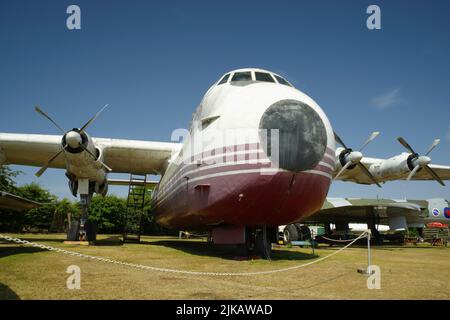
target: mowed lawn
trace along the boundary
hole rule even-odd
[[[136,269],[124,266],[86,259],[14,244],[0,240],[0,299],[450,299],[450,248],[421,245],[417,247],[378,247],[372,249],[372,263],[381,267],[381,290],[368,290],[366,284],[367,277],[357,273],[357,269],[367,265],[367,249],[362,247],[351,247],[326,260],[301,268],[275,274],[251,276],[196,276]],[[182,270],[216,272],[249,272],[280,269],[307,263],[336,251],[337,247],[324,246],[316,250],[316,256],[312,256],[310,248],[278,246],[274,248],[273,261],[255,260],[238,261],[232,248],[209,245],[203,240],[181,240],[165,237],[143,237],[143,243],[122,245],[114,236],[101,235],[97,246],[64,245],[64,235],[25,234],[13,236],[77,252],[134,263],[157,267]],[[69,275],[66,271],[69,265],[78,265],[81,270],[81,290],[69,290],[65,284]]]

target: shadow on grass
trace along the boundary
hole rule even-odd
[[[96,240],[95,242],[95,246],[121,246],[123,245],[122,236],[110,236],[110,237],[102,239]]]
[[[122,246],[123,244],[122,240],[122,236],[110,236],[110,237],[102,239],[96,240],[95,243],[96,246]],[[46,238],[30,237],[26,235],[22,235],[24,236],[19,236],[20,239],[36,243],[50,242],[55,243],[59,243],[63,244],[66,240],[65,238],[61,239],[62,238],[55,238],[57,237],[52,238],[50,237]],[[9,241],[4,240],[0,240],[0,244],[1,244],[14,243]]]
[[[4,247],[0,247],[0,258],[4,258],[10,256],[20,254],[29,254],[46,251],[48,251],[40,248],[31,247],[17,246],[8,246]]]
[[[11,289],[6,285],[2,283],[0,283],[0,300],[21,300],[19,296]]]
[[[162,240],[158,241],[141,241],[142,244],[167,247],[185,252],[190,254],[202,256],[210,256],[224,259],[235,260],[241,257],[242,253],[237,246],[229,245],[217,245],[209,243],[196,241],[176,240]],[[272,260],[308,260],[317,258],[316,255],[296,251],[292,251],[280,249],[276,249],[272,250]]]

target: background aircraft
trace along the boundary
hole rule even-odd
[[[367,227],[371,229],[373,235],[377,240],[379,237],[379,226],[389,226],[388,230],[393,231],[406,230],[409,228],[414,228],[419,229],[419,234],[428,223],[440,223],[445,225],[450,223],[450,204],[446,199],[438,198],[423,200],[389,199],[340,198],[328,197],[324,203],[322,209],[301,221],[301,223],[316,224],[321,224],[325,225],[325,234],[330,237],[333,234],[329,224],[336,226],[334,231],[342,235],[350,231],[349,224],[367,224]],[[284,234],[285,242],[293,241],[310,236],[309,230],[299,224],[295,224],[286,227],[281,230]]]
[[[1,191],[0,192],[0,209],[12,210],[17,211],[23,211],[41,207],[43,204],[24,198],[7,192]]]

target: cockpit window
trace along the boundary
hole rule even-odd
[[[220,85],[227,82],[230,75],[231,74],[226,74],[220,81],[217,85]]]
[[[255,80],[258,81],[271,82],[275,82],[271,75],[268,73],[259,72],[255,72]]]
[[[246,72],[236,72],[233,76],[231,81],[250,81],[252,80],[251,73],[250,71]]]
[[[291,86],[285,79],[279,76],[275,75],[274,75],[278,82],[279,83],[284,85]]]

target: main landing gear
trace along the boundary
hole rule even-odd
[[[88,220],[88,209],[92,198],[92,194],[84,194],[80,195],[80,202],[82,209],[82,214],[78,221],[71,221],[67,235],[67,241],[85,241],[92,242],[96,240],[97,226],[95,222]]]

